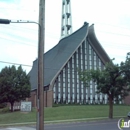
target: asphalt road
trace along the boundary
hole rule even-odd
[[[118,120],[113,119],[113,120],[98,121],[88,122],[80,122],[70,123],[54,124],[46,124],[44,128],[44,130],[119,130],[117,124]],[[30,127],[28,126],[26,127],[12,127],[4,128],[0,128],[0,130],[36,130],[36,127],[30,126]]]
[[[109,121],[105,121],[91,122],[84,122],[74,123],[60,124],[46,125],[45,126],[45,130],[119,130],[117,124],[118,120],[110,120],[112,121],[107,120]]]

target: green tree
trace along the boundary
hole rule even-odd
[[[16,68],[14,65],[11,67],[6,67],[1,70],[0,75],[0,103],[2,103],[9,102],[11,105],[11,111],[13,111],[13,108],[14,102],[18,102],[22,100],[24,100],[28,97],[30,97],[30,87],[31,89],[30,85],[29,76],[25,73],[27,72],[23,71],[22,67],[20,65],[17,70]]]
[[[105,65],[105,69],[103,70],[98,69],[96,70],[91,69],[91,70],[80,71],[79,73],[80,77],[80,80],[84,82],[85,86],[89,87],[89,82],[92,81],[96,83],[97,85],[97,93],[100,93],[107,94],[109,101],[109,118],[113,118],[113,104],[114,100],[118,101],[124,99],[125,96],[128,96],[130,89],[130,61],[129,54],[128,54],[125,62],[121,62],[120,65],[116,64],[113,64],[112,60],[108,63]]]

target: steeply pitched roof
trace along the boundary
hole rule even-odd
[[[99,56],[103,63],[105,64],[105,63],[110,61],[110,59],[103,47],[102,47],[95,34],[94,28],[94,24],[93,24],[89,27],[88,36],[89,42],[98,56]]]
[[[54,78],[60,71],[64,66],[69,59],[73,54],[75,50],[79,47],[82,42],[86,37],[88,34],[89,28],[88,23],[85,23],[84,26],[83,26],[75,32],[67,37],[66,37],[59,41],[59,43],[54,47],[44,54],[44,86],[46,86],[50,84],[53,80]],[[36,59],[33,63],[33,66],[30,72],[29,71],[31,85],[32,89],[32,90],[37,88],[37,70],[38,66],[37,61]],[[96,44],[99,44],[98,47],[100,48],[101,45],[99,43],[94,41],[95,42],[94,46],[96,47]],[[99,49],[103,51],[107,58],[108,60],[109,58],[104,51],[105,50]],[[90,34],[91,36],[91,33]]]
[[[45,86],[49,85],[52,80],[57,73],[62,67],[73,53],[74,51],[79,45],[86,35],[88,27],[88,24],[85,24],[85,25],[75,32],[69,36],[62,39],[62,41],[61,39],[57,45],[44,54],[44,86]],[[33,66],[30,72],[29,73],[30,79],[32,90],[37,88],[37,72],[38,64],[36,59],[33,63]]]
[[[94,24],[93,24],[89,27],[88,36],[89,42],[98,56],[99,56],[103,63],[105,64],[105,63],[110,61],[110,59],[103,47],[102,47],[95,34],[94,28]]]

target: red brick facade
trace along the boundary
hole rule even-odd
[[[47,90],[49,91],[45,91],[44,94],[44,107],[52,107],[53,103],[53,91],[51,90]],[[36,91],[32,91],[31,93],[31,97],[27,99],[29,100],[27,101],[31,101],[32,103],[32,107],[36,107],[37,101],[36,103],[37,99],[37,92]],[[124,99],[124,104],[129,105],[130,105],[130,95],[128,96]]]
[[[129,96],[125,97],[124,102],[126,105],[130,105],[130,94],[129,92]]]
[[[53,99],[52,90],[47,90],[49,91],[44,91],[44,107],[52,107],[53,103]],[[32,107],[36,107],[37,103],[37,92],[36,91],[32,91],[31,93],[31,97],[27,99],[29,100],[27,101],[31,101],[32,103]]]

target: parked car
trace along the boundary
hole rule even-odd
[[[128,112],[127,117],[130,118],[130,112]]]

